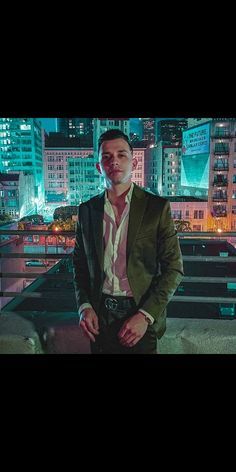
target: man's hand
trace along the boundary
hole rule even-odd
[[[146,331],[148,326],[148,322],[146,320],[144,316],[141,312],[137,312],[136,314],[131,317],[127,320],[125,322],[122,326],[118,334],[118,336],[120,343],[124,346],[129,347],[133,347],[144,335]]]
[[[94,335],[98,335],[99,333],[99,329],[98,318],[95,312],[92,308],[85,308],[82,312],[79,325],[80,325],[84,333],[91,341],[95,342],[95,338]]]

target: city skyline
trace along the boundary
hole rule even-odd
[[[52,132],[56,132],[57,130],[57,125],[56,121],[57,119],[56,117],[54,118],[40,118],[38,119],[42,122],[42,126],[46,131],[47,133]],[[139,118],[133,117],[130,118],[132,124],[132,128],[133,128],[135,132],[138,132],[139,126]],[[169,119],[177,120],[181,118],[179,118],[173,117],[175,118],[162,118],[166,120]],[[163,119],[159,117],[158,117],[156,118]]]
[[[56,121],[57,119],[56,117],[54,118],[39,118],[42,124],[42,126],[46,131],[47,132],[56,132],[57,130],[57,125]],[[133,121],[134,126],[136,125],[137,127],[139,119],[140,118],[131,118],[129,119]]]
[[[51,326],[51,317],[55,322],[55,313],[58,313],[58,324],[61,333],[62,317],[72,322],[72,314],[77,315],[72,296],[71,257],[74,241],[73,236],[79,204],[86,202],[102,191],[104,186],[96,169],[98,155],[96,145],[102,132],[110,127],[122,130],[130,137],[137,166],[132,175],[133,183],[151,193],[153,199],[159,197],[169,200],[171,213],[185,260],[185,283],[175,295],[172,311],[168,312],[168,318],[195,318],[201,323],[200,318],[227,319],[236,318],[236,306],[232,301],[236,291],[236,285],[233,278],[235,265],[231,257],[236,255],[236,119],[187,118],[186,127],[182,125],[183,118],[91,118],[91,128],[89,138],[68,136],[57,126],[57,118],[0,118],[0,174],[1,274],[1,288],[0,307],[7,313],[29,312],[29,320],[37,319],[38,326]],[[49,280],[42,274],[50,269]],[[198,302],[198,296],[207,298],[203,301]],[[64,339],[68,339],[69,330],[66,330]],[[53,336],[53,351],[57,352]],[[49,134],[44,136],[42,128]],[[45,320],[48,314],[49,318],[48,325]],[[152,141],[153,128],[155,141]],[[60,129],[63,135],[56,134]],[[180,299],[183,295],[185,304]],[[9,342],[14,343],[14,336]],[[117,122],[124,120],[130,123]],[[215,280],[219,276],[222,280]]]

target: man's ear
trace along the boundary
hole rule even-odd
[[[96,168],[101,175],[102,173],[100,163],[96,163]]]
[[[132,171],[136,169],[138,162],[136,158],[133,158],[132,161]]]

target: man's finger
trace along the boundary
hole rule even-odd
[[[139,337],[136,337],[133,341],[129,342],[130,343],[126,346],[130,348],[134,346],[138,343],[139,339]]]
[[[132,336],[133,338],[134,334],[135,333],[131,333],[131,331],[129,328],[120,339],[121,339],[125,342],[127,342],[127,340]]]
[[[85,327],[85,330],[84,331],[88,338],[94,342],[95,342],[95,339],[92,333],[90,333]]]
[[[123,324],[119,332],[118,333],[118,338],[122,338],[126,332],[126,324],[127,323]]]
[[[86,324],[84,320],[82,320],[81,323],[80,323],[84,333],[88,338],[94,342],[95,342],[95,339],[92,333],[87,329]]]
[[[123,337],[120,341],[121,344],[127,347],[128,347],[133,343],[136,338],[136,335],[132,335],[134,334],[130,335],[129,336],[129,337],[125,339]]]
[[[98,329],[95,329],[93,326],[92,322],[89,320],[87,320],[85,321],[87,329],[92,333],[96,335],[100,334],[99,333]]]

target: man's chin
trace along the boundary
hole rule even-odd
[[[114,176],[111,180],[111,178],[108,179],[109,185],[113,185],[117,186],[115,185],[126,184],[129,180],[129,178],[121,178],[117,176],[114,179]]]
[[[110,179],[110,182],[114,185],[120,184],[123,183],[123,179],[121,179],[121,178],[117,176],[118,177],[112,177],[114,178]]]

